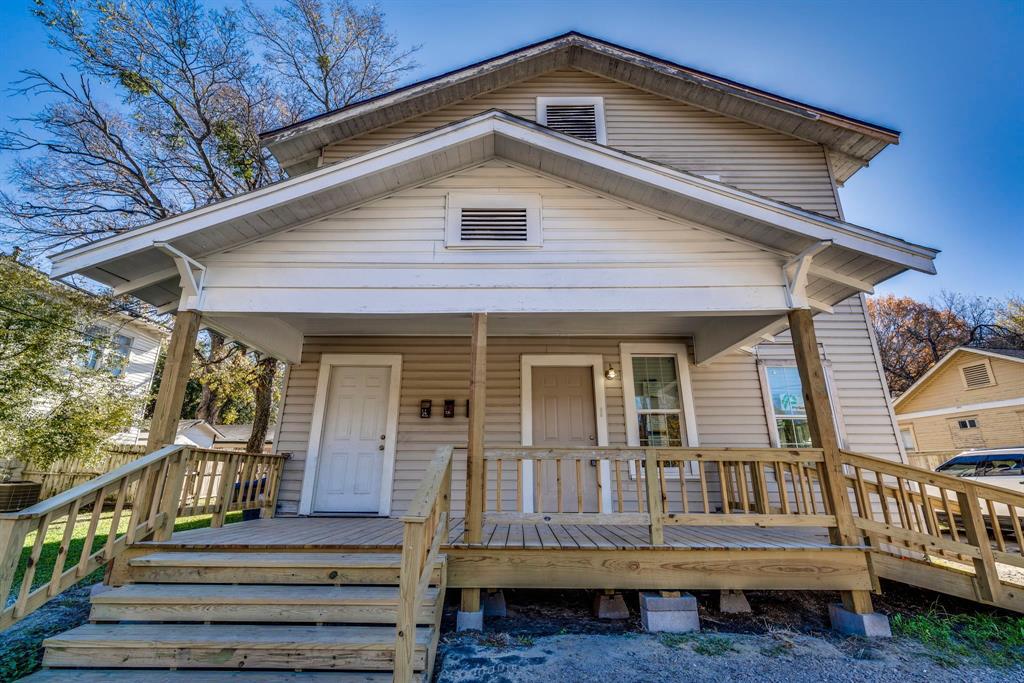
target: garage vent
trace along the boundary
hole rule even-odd
[[[529,238],[527,208],[512,208],[485,207],[477,208],[463,207],[461,211],[460,230],[460,241],[465,243],[485,241],[492,242],[526,243]]]
[[[979,364],[968,365],[961,368],[965,386],[969,389],[984,387],[993,384],[987,363],[977,363]]]

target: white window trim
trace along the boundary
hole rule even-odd
[[[331,369],[336,366],[390,366],[390,375],[385,447],[380,489],[378,515],[385,516],[390,515],[396,450],[401,379],[402,354],[322,354],[320,361],[308,446],[304,465],[303,480],[299,506],[299,515],[314,515],[312,508],[318,470],[318,459],[322,437]]]
[[[597,142],[602,145],[607,145],[607,138],[605,118],[604,99],[599,96],[577,96],[573,97],[536,97],[537,122],[547,127],[547,106],[552,105],[595,105],[596,132]]]
[[[757,364],[762,396],[769,433],[771,448],[781,448],[775,413],[771,398],[766,369],[768,367],[797,367],[796,360],[784,359],[758,359]],[[840,447],[845,447],[848,442],[843,416],[837,397],[831,363],[825,359],[821,359],[833,421],[839,440]]]
[[[675,356],[683,423],[685,427],[687,447],[699,447],[699,440],[690,372],[690,365],[687,345],[682,343],[620,343],[620,363],[626,425],[627,445],[633,447],[640,447],[640,441],[632,360],[633,356]],[[686,479],[700,478],[694,461],[687,466]],[[667,478],[672,474],[669,467],[666,471]],[[679,477],[676,471],[674,478]]]
[[[598,448],[609,446],[607,414],[604,381],[604,357],[599,354],[522,354],[521,359],[521,421],[521,440],[524,447],[533,446],[532,379],[532,368],[537,367],[549,366],[562,367],[588,367],[592,368]],[[532,460],[522,460],[522,478],[523,512],[534,512],[534,472]],[[601,513],[612,511],[611,486],[603,486],[599,503]],[[599,464],[602,481],[607,482],[611,481],[611,469],[608,460],[600,460]]]
[[[446,249],[469,250],[501,250],[534,249],[543,246],[542,221],[542,200],[540,194],[530,193],[505,193],[498,191],[491,192],[451,192],[446,195],[445,228],[445,245]],[[527,218],[527,242],[474,241],[464,243],[461,239],[461,209],[468,208],[526,208]]]

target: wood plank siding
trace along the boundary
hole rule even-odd
[[[833,217],[841,216],[823,146],[655,95],[627,85],[575,69],[561,69],[386,127],[329,145],[322,151],[322,163],[328,164],[356,156],[490,109],[500,109],[529,120],[537,120],[536,97],[599,96],[604,98],[608,146],[692,173],[718,176],[723,183]]]
[[[315,389],[320,358],[323,353],[402,353],[403,363],[392,515],[400,514],[408,504],[436,447],[447,444],[465,444],[468,425],[464,407],[468,392],[469,362],[469,337],[318,337],[306,337],[302,362],[291,368],[277,444],[277,450],[294,454],[286,464],[280,499],[282,513],[293,513],[297,510],[312,418]],[[838,307],[834,315],[819,315],[815,322],[825,359],[831,362],[849,448],[899,461],[900,457],[894,426],[886,407],[884,390],[874,362],[861,299],[853,298]],[[755,355],[738,352],[706,367],[690,367],[699,440],[702,445],[765,447],[771,445]],[[489,445],[519,444],[521,435],[520,410],[520,355],[525,354],[599,354],[607,364],[619,365],[619,342],[638,342],[642,338],[602,337],[502,337],[489,339],[486,441]],[[605,380],[609,446],[626,445],[625,415],[621,379]],[[454,469],[453,510],[462,511],[464,502],[465,451],[457,451]],[[447,419],[439,415],[443,399],[456,399],[456,417]],[[432,419],[419,418],[419,402],[430,398],[436,407]],[[507,502],[515,480],[507,476],[504,481]]]

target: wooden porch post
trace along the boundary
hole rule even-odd
[[[823,492],[838,524],[829,531],[832,543],[842,545],[859,545],[860,537],[855,525],[840,456],[840,444],[834,421],[823,368],[821,363],[812,314],[809,309],[795,309],[788,312],[788,317],[798,370],[800,377],[812,443],[814,447],[823,449],[825,479],[822,483]],[[869,591],[844,591],[842,595],[845,609],[855,613],[867,613],[873,611]]]
[[[484,428],[486,417],[486,365],[487,343],[487,313],[474,313],[472,321],[472,333],[470,355],[470,376],[469,391],[470,411],[468,433],[466,488],[465,541],[470,544],[481,543],[485,500],[485,483],[486,472],[484,458]],[[480,611],[480,589],[462,589],[461,612],[474,613]]]
[[[146,450],[152,452],[166,445],[173,444],[176,436],[177,423],[180,417],[185,391],[191,368],[192,358],[200,325],[200,315],[198,311],[186,310],[177,313],[163,369],[162,378],[150,427]]]

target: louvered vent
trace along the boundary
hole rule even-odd
[[[474,208],[465,207],[461,208],[460,232],[460,242],[484,242],[525,243],[529,240],[527,208],[502,207]]]
[[[597,112],[594,104],[548,104],[546,108],[546,125],[555,130],[592,142],[598,142]]]
[[[967,388],[977,388],[987,386],[993,383],[992,382],[986,362],[962,367],[962,371],[965,384]]]

